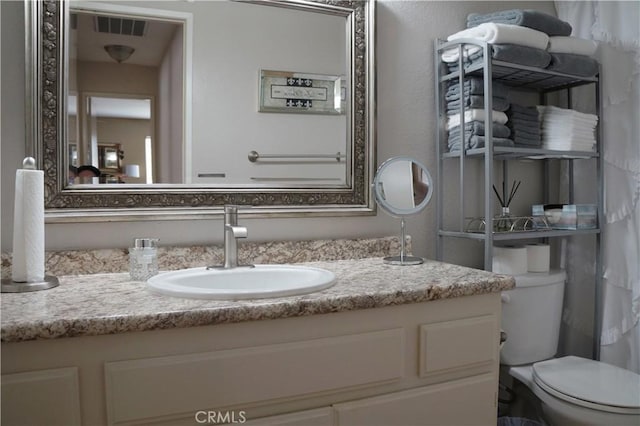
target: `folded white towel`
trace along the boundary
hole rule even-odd
[[[542,32],[521,26],[488,22],[477,26],[463,30],[449,36],[447,39],[449,41],[466,38],[478,40],[493,44],[513,44],[531,47],[546,50],[550,36]],[[458,48],[452,48],[444,51],[442,55],[442,60],[446,62],[455,62],[458,58]],[[464,56],[470,55],[480,50],[480,46],[465,45]]]
[[[484,109],[472,109],[466,111],[464,117],[465,124],[473,121],[485,121],[486,115]],[[493,110],[492,113],[492,122],[501,124],[505,124],[508,120],[507,115],[503,112]],[[447,130],[452,128],[460,125],[460,114],[453,115],[449,115],[447,123]]]
[[[598,44],[596,41],[584,39],[576,37],[566,36],[553,36],[549,37],[548,52],[553,53],[568,53],[589,56],[593,56],[597,50]]]
[[[571,141],[548,141],[542,140],[542,148],[545,149],[563,151],[595,151],[595,143],[590,143],[588,144]]]
[[[556,142],[569,141],[577,143],[593,145],[596,141],[593,135],[589,136],[584,136],[568,134],[562,135],[547,135],[543,134],[541,139],[543,143],[545,142],[554,141]]]
[[[540,114],[540,118],[544,120],[554,118],[560,118],[564,120],[569,120],[580,121],[591,124],[591,123],[596,124],[598,120],[598,116],[593,114],[584,113],[574,110],[561,108],[553,106],[537,105],[537,108]]]

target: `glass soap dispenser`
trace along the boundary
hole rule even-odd
[[[159,240],[154,238],[134,238],[133,245],[129,250],[130,270],[131,279],[135,281],[145,281],[158,273],[157,244]]]

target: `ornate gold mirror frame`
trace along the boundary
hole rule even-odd
[[[348,187],[335,189],[299,188],[250,188],[242,187],[210,188],[193,185],[155,185],[151,188],[131,187],[124,188],[112,185],[87,188],[68,187],[65,181],[64,159],[66,150],[66,98],[67,76],[64,71],[67,60],[65,45],[67,34],[68,4],[66,0],[53,0],[35,1],[26,0],[27,30],[27,152],[36,158],[45,175],[45,205],[47,222],[137,220],[205,218],[221,214],[224,204],[252,206],[246,213],[262,215],[313,216],[369,215],[376,211],[371,188],[375,163],[375,86],[374,63],[374,24],[375,2],[359,0],[319,0],[299,2],[295,0],[255,0],[272,6],[301,8],[344,16],[351,31],[351,43],[348,47],[351,78],[351,108],[348,112],[351,127],[347,133],[350,139],[352,175]]]

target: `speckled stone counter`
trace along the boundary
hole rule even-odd
[[[514,284],[513,278],[484,271],[428,260],[423,265],[402,267],[384,264],[379,257],[365,259],[305,263],[333,271],[337,277],[337,284],[325,290],[305,295],[277,298],[234,301],[218,301],[178,298],[152,293],[143,282],[132,282],[127,273],[61,276],[59,287],[41,292],[1,294],[1,342],[16,342],[30,340],[109,334],[218,324],[321,314],[344,311],[374,308],[495,292],[512,288]]]
[[[400,240],[396,237],[379,237],[373,238],[325,240],[257,242],[238,242],[238,258],[241,263],[263,264],[272,263],[278,264],[365,258],[397,254],[400,250]],[[56,276],[69,275],[125,272],[129,271],[128,249],[100,249],[98,250],[70,250],[46,252],[46,274]],[[190,246],[186,247],[164,246],[161,240],[158,252],[159,267],[163,270],[174,270],[223,263],[223,247],[220,243],[207,246]],[[0,256],[2,267],[2,278],[11,278],[11,253],[3,252]],[[411,253],[411,239],[407,236],[407,251]]]

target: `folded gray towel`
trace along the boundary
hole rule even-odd
[[[484,95],[484,82],[482,78],[478,77],[467,77],[463,84],[464,94],[465,96],[474,95]],[[459,99],[460,86],[457,80],[450,82],[445,94],[445,100],[452,100]],[[501,83],[497,82],[493,82],[492,89],[492,93],[493,97],[507,98],[508,92],[509,91],[508,87]]]
[[[515,120],[509,119],[508,126],[512,128],[516,128],[532,133],[539,132],[540,128],[540,121],[529,121]]]
[[[513,138],[515,146],[530,147],[541,147],[542,143],[541,138],[534,139],[528,138],[524,138],[518,135],[514,135]]]
[[[525,127],[518,125],[510,125],[512,126],[507,126],[513,134],[517,134],[523,137],[528,138],[540,138],[541,132],[540,128],[535,128]]]
[[[517,113],[514,113],[510,111],[506,112],[508,119],[508,125],[517,125],[523,127],[540,128],[540,121],[539,117],[521,116]]]
[[[480,121],[472,121],[470,122],[466,122],[464,126],[465,130],[465,139],[469,139],[468,138],[473,135],[485,136],[485,127],[484,122]],[[511,135],[511,131],[508,127],[503,124],[497,123],[492,123],[492,131],[494,137],[507,138]],[[460,126],[455,126],[448,131],[449,138],[458,137],[459,139],[460,133]]]
[[[481,148],[485,146],[485,136],[474,135],[466,145],[466,149],[477,148]],[[493,141],[494,146],[514,146],[513,140],[505,138],[495,138],[494,136]],[[460,151],[460,143],[458,137],[458,141],[449,141],[448,146],[450,152]]]
[[[467,16],[467,28],[474,27],[486,22],[492,22],[523,26],[543,32],[550,36],[568,36],[572,33],[572,28],[570,24],[553,16],[539,11],[526,9],[513,9],[511,10],[506,10],[485,14],[472,13]]]
[[[585,77],[591,77],[596,75],[599,71],[598,61],[589,56],[564,53],[552,53],[550,63],[546,69],[567,74]]]
[[[465,108],[484,108],[484,96],[480,95],[472,95],[465,98],[464,104]],[[504,98],[496,97],[492,97],[492,110],[499,111],[503,112],[509,110],[510,103]],[[447,102],[446,108],[448,113],[452,113],[459,112],[460,104],[459,99],[455,99]]]
[[[517,104],[511,104],[510,110],[511,111],[507,114],[516,113],[520,115],[525,115],[535,117],[537,118],[539,114],[538,110],[536,106],[525,106]]]
[[[551,60],[551,55],[545,50],[525,46],[510,44],[496,44],[491,46],[493,59],[527,66],[542,68],[546,68],[549,64]],[[478,61],[482,60],[482,51],[469,55],[464,62],[464,66],[474,64]],[[450,71],[457,71],[458,62],[447,63]]]

